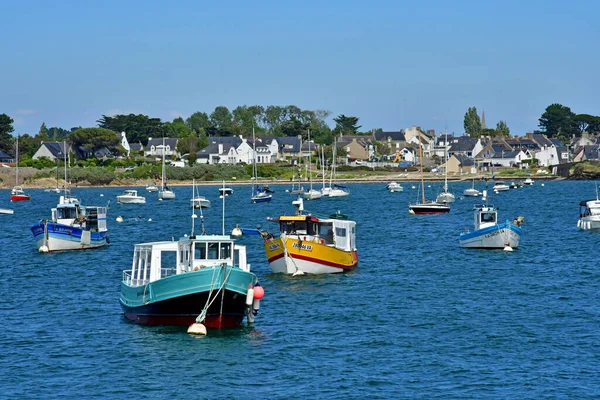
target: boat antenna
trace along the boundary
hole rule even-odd
[[[222,235],[225,235],[225,194],[225,190],[223,190],[222,195],[221,193],[222,201]],[[223,179],[223,189],[226,189],[225,188],[225,182]]]

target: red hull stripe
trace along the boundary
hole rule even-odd
[[[294,258],[316,263],[342,269],[346,269],[349,270],[355,268],[358,262],[358,258],[355,252],[353,254],[355,262],[351,265],[345,265],[326,261],[315,258],[302,255],[294,254],[290,254],[291,257]],[[283,253],[272,257],[267,261],[270,263],[279,259],[285,255]]]
[[[30,196],[11,196],[11,201],[21,201],[30,200]]]
[[[151,325],[171,325],[188,326],[196,322],[196,316],[170,316],[148,315],[138,315],[134,313],[125,313],[125,316],[130,320],[137,323]],[[236,328],[242,321],[244,316],[222,315],[216,315],[214,316],[207,316],[203,324],[210,328],[221,329]]]

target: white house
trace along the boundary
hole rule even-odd
[[[212,143],[197,153],[196,163],[205,164],[236,164],[238,161],[238,155],[235,146],[230,143]]]
[[[126,137],[126,133],[125,132],[121,132],[121,145],[127,152],[127,157],[129,157],[131,149],[131,148],[128,141]]]
[[[149,138],[148,142],[144,151],[144,156],[149,156],[162,157],[163,153],[167,157],[175,155],[176,157],[180,156],[176,150],[178,139],[176,138]],[[163,146],[163,139],[164,141],[164,149]]]
[[[400,150],[396,155],[396,161],[403,161],[415,163],[416,159],[415,153],[412,150],[405,147]]]
[[[553,145],[551,146],[545,146],[534,154],[536,160],[538,160],[538,165],[544,167],[550,166],[552,165],[559,164],[560,160],[558,152],[555,146]]]
[[[494,166],[495,165],[500,165],[504,167],[521,167],[522,161],[530,158],[524,151],[520,150],[514,151],[503,151],[495,153],[491,159]]]

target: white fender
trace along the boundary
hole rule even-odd
[[[249,288],[247,292],[246,303],[246,305],[250,306],[253,304],[254,298],[254,290],[253,288]]]

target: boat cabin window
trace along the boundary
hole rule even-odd
[[[77,218],[78,214],[77,209],[74,207],[59,207],[57,210],[59,219],[73,219]]]
[[[280,224],[280,230],[282,233],[293,234],[316,235],[318,231],[318,223],[308,223],[305,221],[282,221]]]
[[[333,226],[334,225],[330,224],[321,223],[319,227],[319,234],[320,238],[324,240],[325,244],[333,244],[334,242],[333,230]]]
[[[194,246],[195,248],[194,259],[199,260],[205,260],[206,258],[206,243],[195,243]]]
[[[344,228],[336,227],[336,236],[341,237],[346,237],[346,228]]]
[[[221,243],[220,246],[221,246],[220,251],[220,259],[224,259],[231,258],[231,243]]]
[[[208,259],[215,260],[219,259],[219,243],[217,242],[215,243],[208,243]]]
[[[489,222],[491,223],[496,222],[496,213],[482,213],[481,216],[481,222]]]

